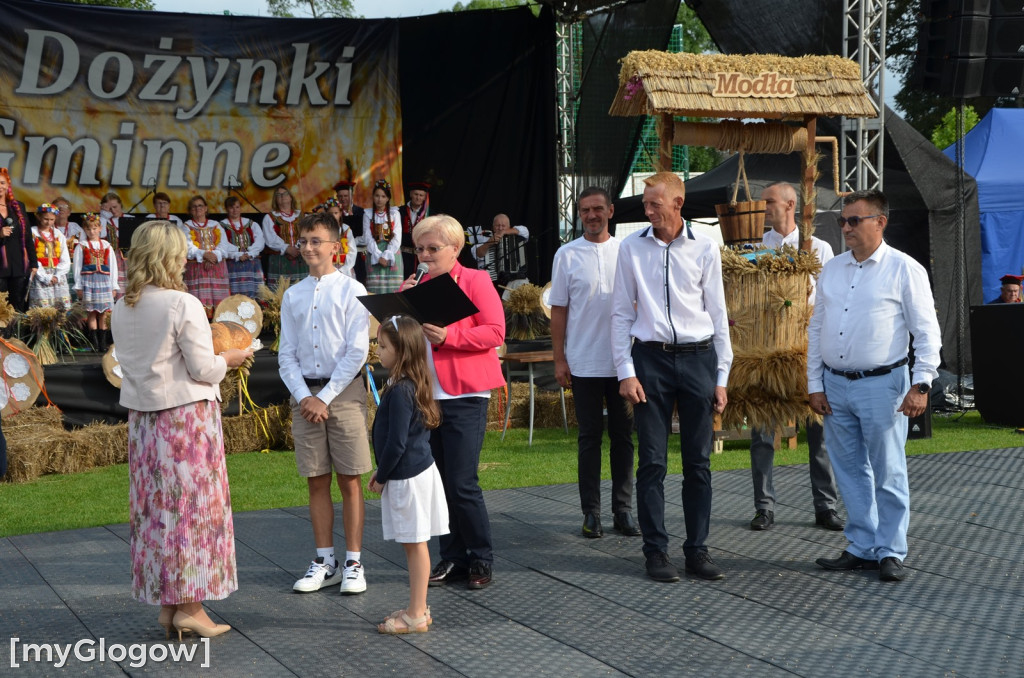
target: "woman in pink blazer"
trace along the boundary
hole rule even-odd
[[[187,292],[182,277],[188,246],[183,232],[169,221],[150,221],[135,230],[128,255],[126,295],[112,308],[111,327],[123,375],[120,403],[129,410],[130,534],[133,597],[143,602],[162,606],[159,619],[169,638],[172,626],[181,634],[190,630],[207,638],[226,632],[231,626],[213,623],[201,604],[204,600],[225,598],[237,588],[233,528],[219,407],[219,384],[228,368],[239,367],[252,352],[233,349],[214,355],[211,329],[201,302]]]
[[[441,425],[432,431],[430,440],[433,457],[441,476],[449,511],[449,534],[439,538],[441,561],[431,571],[430,586],[468,580],[469,589],[483,589],[491,583],[493,558],[489,519],[477,473],[486,424],[490,390],[505,385],[496,349],[504,342],[505,328],[503,306],[487,273],[463,267],[457,260],[465,241],[463,226],[450,215],[428,216],[416,225],[412,234],[417,257],[429,267],[425,279],[449,274],[479,310],[476,314],[445,327],[424,324],[423,331],[428,343],[428,363],[435,377],[434,394],[441,407]],[[403,289],[415,284],[413,275],[403,283]]]

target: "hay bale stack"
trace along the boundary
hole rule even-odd
[[[535,405],[534,428],[562,428],[562,415],[558,392],[537,389],[535,395]],[[513,382],[511,388],[511,401],[512,405],[509,422],[510,428],[526,428],[529,424],[529,385],[524,382]],[[505,411],[505,396],[504,389],[493,389],[488,408],[487,430],[500,432],[504,423]],[[573,427],[577,426],[571,390],[565,393],[568,426]]]
[[[784,247],[777,254],[764,249],[748,250],[746,255],[729,248],[722,249],[722,266],[734,359],[728,386],[728,404],[722,416],[723,428],[737,428],[745,424],[761,428],[771,428],[791,420],[801,420],[813,415],[807,404],[806,364],[807,328],[812,309],[807,302],[811,275],[816,275],[821,266],[815,254]]]

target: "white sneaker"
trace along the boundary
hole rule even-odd
[[[340,594],[347,595],[362,593],[366,590],[366,583],[362,566],[359,562],[351,560],[347,560],[342,571],[342,577],[340,589]]]
[[[293,591],[300,592],[312,592],[317,591],[324,587],[336,584],[342,579],[342,575],[341,568],[332,568],[326,565],[323,557],[317,557],[311,564],[305,575],[301,579],[297,580],[293,586]]]

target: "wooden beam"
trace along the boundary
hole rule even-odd
[[[802,163],[801,182],[803,195],[814,195],[815,187],[815,176],[817,172],[815,164],[816,150],[814,143],[809,142],[802,155]],[[816,212],[816,206],[815,201],[805,201],[802,210],[801,221],[799,225],[800,231],[801,249],[811,251],[811,237],[814,231],[814,219]],[[804,120],[808,141],[816,138],[816,115],[806,115]]]
[[[674,131],[674,120],[672,114],[663,114],[658,117],[657,129],[659,137],[659,154],[656,169],[659,171],[672,171],[672,158]]]

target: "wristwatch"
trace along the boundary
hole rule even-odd
[[[931,385],[926,383],[920,383],[913,386],[921,394],[928,394],[931,388]]]

